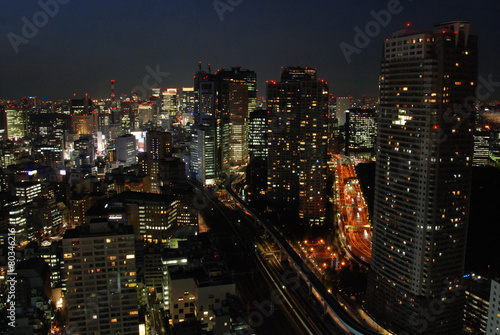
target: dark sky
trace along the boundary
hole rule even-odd
[[[42,99],[68,99],[75,93],[80,96],[87,92],[93,97],[109,97],[109,80],[116,79],[116,93],[125,93],[142,84],[148,73],[146,66],[170,74],[161,78],[160,87],[192,86],[198,62],[211,63],[214,70],[239,65],[257,72],[260,95],[265,95],[265,80],[279,80],[280,67],[300,65],[316,67],[321,78],[329,82],[331,92],[337,96],[377,95],[379,66],[382,42],[395,31],[410,22],[415,29],[431,30],[436,23],[452,20],[470,20],[472,33],[479,36],[480,74],[486,77],[491,74],[494,81],[500,82],[500,19],[500,2],[496,0],[455,1],[445,0],[400,0],[402,11],[392,16],[389,24],[380,31],[359,54],[353,54],[351,63],[347,62],[339,46],[342,41],[353,45],[355,26],[364,30],[366,24],[374,19],[369,12],[388,8],[388,1],[352,0],[348,1],[316,0],[303,1],[291,0],[151,0],[144,1],[116,0],[63,0],[53,17],[44,15],[38,1],[13,0],[0,0],[0,74],[0,97],[16,99],[28,95],[35,95]],[[15,52],[8,37],[11,32],[22,38],[25,21],[33,22],[34,15],[40,27],[35,35],[32,31]],[[214,7],[214,3],[233,4],[232,11],[224,12],[222,21]],[[500,100],[500,85],[492,97]],[[41,0],[50,3],[58,0]]]

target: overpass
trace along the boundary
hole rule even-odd
[[[288,243],[283,236],[252,208],[231,189],[226,187],[229,196],[235,201],[257,222],[261,225],[288,259],[291,265],[297,272],[307,285],[309,289],[309,292],[313,294],[323,307],[324,313],[329,315],[338,326],[343,330],[345,334],[364,335],[375,335],[380,333],[360,323],[337,301],[332,296],[321,282],[295,251]]]

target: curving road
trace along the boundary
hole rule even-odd
[[[369,220],[369,215],[368,208],[363,197],[357,176],[353,165],[349,158],[335,154],[334,159],[334,163],[336,174],[336,178],[334,186],[337,197],[337,202],[339,217],[339,225],[345,245],[351,255],[368,266],[371,262],[371,247],[372,235]]]

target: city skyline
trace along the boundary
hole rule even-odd
[[[498,212],[500,202],[500,70],[498,42],[500,3],[491,0],[442,2],[403,0],[336,2],[214,0],[162,2],[41,0],[30,3],[5,3],[0,18],[0,158],[0,323],[8,334],[103,334],[158,335],[183,333],[232,334],[333,334],[464,335],[482,333],[500,335],[500,254]]]
[[[125,94],[137,86],[143,86],[144,77],[150,75],[149,84],[156,82],[162,87],[192,86],[192,77],[200,60],[204,66],[211,64],[214,70],[237,65],[254,70],[259,75],[258,96],[264,96],[265,81],[278,77],[280,68],[290,66],[309,66],[319,69],[319,77],[329,82],[331,92],[336,96],[378,96],[378,65],[381,55],[380,44],[394,31],[407,25],[424,30],[435,23],[455,19],[463,19],[472,22],[472,33],[481,36],[480,75],[500,78],[500,65],[494,61],[498,48],[495,42],[495,32],[500,30],[494,16],[500,8],[499,4],[486,1],[475,3],[464,1],[430,2],[392,1],[376,4],[367,2],[337,8],[334,3],[304,4],[297,1],[257,2],[232,1],[233,6],[216,8],[222,1],[192,4],[179,1],[167,4],[162,2],[139,4],[130,2],[82,4],[57,0],[57,7],[11,3],[3,13],[1,28],[4,37],[0,41],[0,63],[4,70],[4,79],[0,85],[0,96],[9,99],[18,99],[29,94],[44,100],[71,98],[75,94],[80,97],[87,93],[92,97],[104,98],[109,96],[109,80],[116,79],[116,94]],[[366,42],[355,44],[356,28],[364,32],[368,25],[371,31]],[[378,28],[369,22],[377,22],[375,14],[388,9],[391,4],[395,5],[389,20],[380,15]],[[347,57],[341,47],[342,43],[358,49]],[[40,23],[30,35],[28,27],[22,32],[27,21]],[[498,99],[500,93],[496,92],[490,99]]]

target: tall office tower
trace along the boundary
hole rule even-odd
[[[139,334],[139,325],[134,236],[132,227],[104,222],[97,222],[66,231],[62,241],[66,284],[67,289],[66,296],[68,308],[68,328],[72,334],[90,335],[97,334],[127,334],[134,335]]]
[[[191,155],[192,165],[192,172],[197,180],[204,183],[204,185],[214,184],[217,178],[229,174],[229,139],[230,131],[228,99],[223,99],[223,82],[208,70],[208,72],[203,71],[200,64],[199,69],[194,79],[195,100],[194,123],[195,124],[193,138],[191,145],[192,151],[199,153],[195,156]]]
[[[217,156],[215,150],[215,145],[216,141],[215,130],[213,127],[206,125],[195,125],[193,127],[192,142],[190,150],[191,160],[191,169],[193,175],[197,181],[204,185],[212,185],[216,183],[218,167]]]
[[[151,193],[160,193],[160,186],[159,177],[158,177],[160,161],[172,156],[172,134],[168,132],[158,131],[148,131],[146,135],[145,146],[146,144],[146,154],[138,158],[142,167],[142,171],[148,175],[150,180]]]
[[[194,121],[195,96],[194,87],[182,87],[182,92],[180,104],[180,108],[182,113],[182,124],[185,125],[189,123],[193,123]]]
[[[316,69],[296,67],[290,67],[283,70],[281,76],[281,82],[267,82],[267,96],[269,113],[268,152],[268,200],[276,204],[290,206],[297,201],[299,212],[299,219],[309,224],[322,224],[325,218],[326,196],[326,171],[328,116],[328,86],[326,82],[317,79]]]
[[[137,156],[135,135],[127,134],[116,138],[116,159],[120,162],[124,164],[124,166],[128,166],[132,165],[136,163],[136,156]]]
[[[218,70],[216,74],[219,79],[227,83],[242,84],[246,85],[248,89],[248,113],[252,112],[256,107],[257,101],[257,82],[256,73],[253,71],[245,69],[241,69],[241,67],[231,67],[231,70]]]
[[[249,113],[253,111],[256,107],[256,73],[250,70],[242,69],[239,67],[231,67],[231,70],[218,70],[216,74],[219,80],[223,83],[222,88],[223,99],[228,101],[229,114],[230,120],[230,164],[235,165],[248,164],[248,119]]]
[[[376,129],[375,110],[369,109],[353,108],[349,108],[346,113],[345,134],[346,132],[345,149],[345,154],[347,155],[354,154],[358,156],[366,153],[368,157],[374,152],[376,135]]]
[[[249,114],[249,153],[251,159],[258,157],[267,158],[268,154],[268,145],[267,141],[268,127],[268,110],[255,110]]]
[[[248,147],[248,86],[241,84],[229,84],[229,100],[230,122],[230,138],[229,142],[230,146],[230,165],[243,165],[248,163],[249,156]]]
[[[191,147],[196,147],[198,152],[213,152],[215,156],[199,155],[192,162],[192,172],[198,180],[205,180],[212,184],[218,178],[229,174],[230,158],[231,114],[246,114],[243,119],[242,126],[235,130],[241,134],[241,147],[245,149],[248,145],[244,134],[248,132],[247,127],[248,111],[253,110],[256,99],[256,76],[255,72],[234,67],[229,70],[221,70],[212,75],[209,67],[208,72],[203,71],[200,66],[194,80],[195,101],[194,122],[197,126],[194,131],[195,135]],[[244,99],[243,93],[239,94],[239,90],[234,91],[235,84],[245,85],[248,93],[248,108],[245,112],[240,102],[234,101]],[[203,172],[203,166],[211,166],[215,161],[214,179],[196,175]],[[195,141],[201,140],[211,148],[200,148],[200,143]],[[210,138],[214,139],[212,143],[207,142]],[[202,128],[204,134],[199,133]],[[231,102],[231,98],[236,100]]]
[[[367,307],[376,318],[390,324],[393,331],[405,331],[409,334],[459,334],[461,329],[462,305],[460,288],[464,267],[473,153],[474,110],[472,106],[476,86],[478,62],[477,37],[469,34],[469,23],[456,21],[437,25],[434,31],[401,30],[385,41],[380,78],[380,107],[378,128],[373,225],[373,246],[367,293]]]
[[[166,90],[162,92],[162,109],[163,111],[171,113],[170,117],[171,116],[176,116],[178,109],[178,95],[177,88],[167,88]]]

